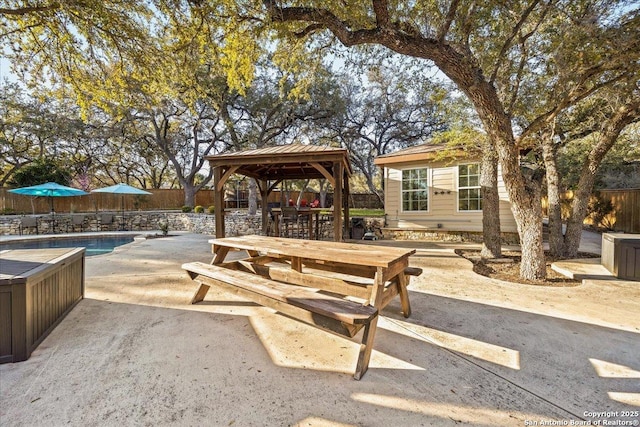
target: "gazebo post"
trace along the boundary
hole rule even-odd
[[[334,209],[333,216],[334,214],[334,241],[343,241],[342,209],[343,202],[342,199],[343,173],[342,163],[338,161],[333,163],[333,176],[335,184],[333,205]]]
[[[344,216],[344,225],[343,223],[344,234],[350,237],[349,234],[350,219],[349,208],[350,188],[348,175],[344,172],[344,180],[343,184],[344,192],[343,202]]]
[[[268,180],[257,180],[260,189],[262,204],[261,208],[262,226],[262,235],[268,235],[268,197],[270,192],[269,189],[269,184]]]
[[[221,238],[225,237],[224,206],[224,182],[222,182],[222,167],[214,167],[214,199],[215,221],[215,230],[216,238]]]

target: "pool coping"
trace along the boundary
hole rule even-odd
[[[139,236],[142,239],[146,239],[150,237],[154,237],[161,234],[161,230],[150,230],[148,231],[116,231],[94,232],[67,233],[53,234],[23,235],[8,235],[0,236],[0,243],[14,242],[36,240],[54,239],[77,238],[102,237],[132,236],[137,237]],[[176,234],[176,232],[172,232],[172,234]]]

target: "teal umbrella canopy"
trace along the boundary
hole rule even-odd
[[[129,185],[120,183],[115,185],[94,190],[91,192],[99,192],[117,194],[125,194],[144,195],[148,195],[152,194],[152,193],[133,187]]]
[[[122,229],[124,230],[125,215],[124,212],[124,195],[151,195],[152,193],[136,188],[126,184],[121,183],[114,185],[94,190],[92,190],[92,193],[109,193],[114,194],[121,195],[122,225]]]
[[[88,193],[78,189],[61,185],[53,182],[47,182],[49,183],[9,190],[9,192],[17,194],[33,196],[52,197],[62,197],[88,195]]]
[[[41,197],[48,197],[50,202],[51,212],[54,213],[53,201],[53,197],[66,197],[87,195],[88,193],[78,189],[61,185],[53,182],[48,182],[43,184],[15,189],[9,190],[9,192],[22,195]]]

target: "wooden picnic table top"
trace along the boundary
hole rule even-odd
[[[365,245],[349,243],[283,238],[254,235],[231,237],[208,240],[212,245],[228,248],[261,252],[274,255],[285,256],[328,262],[371,267],[379,267],[388,268],[393,264],[399,262],[408,262],[408,257],[415,253],[415,249],[394,248],[372,245]]]

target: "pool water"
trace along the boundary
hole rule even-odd
[[[43,239],[24,241],[8,242],[0,243],[0,250],[19,249],[31,249],[60,248],[85,247],[85,256],[91,256],[100,255],[112,252],[115,247],[130,243],[134,241],[134,236],[106,236],[102,237],[63,238],[51,239]]]

